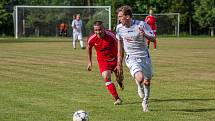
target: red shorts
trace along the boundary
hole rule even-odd
[[[117,65],[117,61],[98,61],[100,72],[101,73],[107,70],[111,70],[113,72]]]

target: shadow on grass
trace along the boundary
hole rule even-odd
[[[123,102],[123,105],[130,105],[137,104],[141,104],[143,102],[139,101],[136,101],[132,102]]]
[[[150,109],[150,111],[157,112],[169,112],[167,111],[174,112],[188,112],[192,113],[199,112],[214,112],[215,110],[215,108],[198,108],[194,109],[195,108],[191,109],[159,109],[161,110],[157,109]]]
[[[208,99],[151,99],[150,102],[182,102],[195,101],[193,102],[198,101],[198,102],[201,101],[205,101],[203,102],[208,101],[215,101],[215,100],[214,98],[210,98]],[[213,111],[211,112],[215,111],[215,108],[196,108],[196,109],[194,108],[192,109],[167,109],[167,111],[175,111],[190,112],[209,112]],[[158,110],[153,110],[156,111],[160,111]]]
[[[215,99],[211,98],[212,99],[150,99],[150,102],[184,102],[187,101],[185,102],[190,101],[208,101],[215,100]],[[124,102],[124,104],[137,104],[142,102],[141,99],[140,101],[128,102]]]
[[[208,101],[215,100],[215,99],[211,98],[209,99],[152,99],[149,101],[154,102],[169,102],[174,101],[172,102],[177,101],[178,103],[178,101],[182,102],[187,101]]]
[[[161,110],[163,109],[159,110],[155,109],[151,109],[151,111],[174,111],[172,112],[176,111],[175,112],[179,111],[184,112],[211,112],[215,111],[215,108],[194,108],[192,109],[167,109]],[[150,99],[150,103],[153,102],[162,102],[160,103],[165,102],[180,102],[195,101],[211,101],[215,100],[215,99],[211,98],[212,99]],[[139,101],[123,102],[123,105],[132,105],[141,104],[142,101],[141,100]]]
[[[196,109],[170,109],[170,111],[176,111],[189,112],[208,112],[215,111],[215,108],[200,108]]]

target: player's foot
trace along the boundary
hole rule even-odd
[[[157,48],[154,48],[154,50],[157,50]]]
[[[75,50],[76,50],[76,48],[72,48]]]
[[[149,112],[148,105],[144,100],[142,103],[143,112]]]
[[[142,83],[141,85],[136,79],[137,88],[137,92],[140,98],[144,98],[144,91]]]
[[[122,101],[119,97],[114,103],[114,105],[121,105],[122,103]]]
[[[85,49],[85,47],[81,47],[81,49]]]

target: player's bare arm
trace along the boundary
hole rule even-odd
[[[117,75],[121,75],[122,73],[123,68],[122,67],[122,61],[124,57],[123,43],[122,40],[118,40],[118,50],[117,63],[117,68],[116,66],[117,71]]]
[[[89,47],[87,47],[88,59],[88,63],[87,70],[90,71],[92,70],[92,47],[87,46]]]

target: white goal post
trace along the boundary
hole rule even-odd
[[[89,34],[92,29],[93,21],[98,20],[100,20],[104,22],[104,26],[109,29],[111,29],[111,6],[15,6],[13,15],[14,21],[14,28],[15,38],[22,37],[28,37],[35,36],[37,37],[41,36],[46,37],[53,36],[57,36],[57,24],[60,24],[60,22],[66,22],[69,26],[70,30],[67,30],[71,33],[71,21],[73,20],[73,16],[77,14],[80,14],[84,25],[85,35]]]
[[[153,14],[156,18],[157,30],[157,34],[160,35],[174,35],[179,37],[180,33],[180,13],[161,13],[157,14]],[[134,13],[133,16],[136,19],[141,20],[145,20],[145,17],[149,14],[142,14]]]

